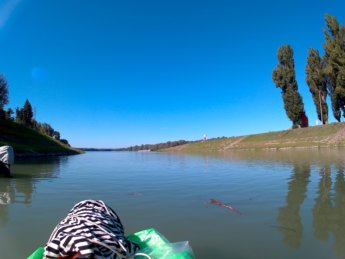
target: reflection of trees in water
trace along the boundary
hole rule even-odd
[[[48,178],[57,177],[60,171],[59,169],[61,164],[68,162],[68,157],[37,157],[39,158],[21,159],[17,159],[13,168],[13,174],[16,179],[23,178]]]
[[[335,236],[335,248],[336,252],[340,254],[344,259],[345,255],[345,245],[344,247],[345,241],[345,187],[344,174],[344,170],[343,168],[339,168],[338,173],[336,178],[335,189],[336,194],[335,199],[335,215],[334,220],[335,218],[335,223],[333,227],[333,231]]]
[[[32,194],[35,188],[35,186],[34,181],[32,181],[25,179],[18,179],[16,182],[15,186],[16,190],[16,203],[19,203],[30,204],[32,200]]]
[[[342,165],[338,165],[337,174],[335,178],[334,189],[334,193],[332,193],[332,184],[331,171],[329,167],[325,167],[320,173],[320,178],[318,195],[315,201],[315,205],[313,211],[313,222],[315,237],[320,240],[327,241],[330,235],[333,234],[335,242],[334,247],[337,254],[342,257],[345,257],[345,192],[344,169]]]
[[[313,211],[313,219],[314,235],[318,240],[325,241],[333,234],[335,242],[334,247],[336,253],[343,258],[345,257],[345,190],[344,167],[338,163],[338,165],[334,183],[332,183],[332,169],[330,163],[326,163],[320,170],[320,177],[317,194]],[[300,208],[306,196],[310,173],[310,165],[297,163],[294,166],[293,174],[289,183],[288,192],[286,200],[287,204],[285,207],[279,209],[277,220],[279,224],[279,230],[284,234],[284,243],[293,248],[298,248],[301,243],[303,232],[303,226],[300,213]]]
[[[340,258],[345,258],[345,187],[344,166],[345,148],[331,148],[329,149],[322,149],[275,151],[250,151],[227,153],[224,155],[230,159],[245,159],[245,160],[277,162],[279,164],[293,165],[294,169],[289,183],[286,201],[287,205],[283,208],[279,208],[277,219],[278,225],[274,226],[281,231],[284,237],[284,241],[289,247],[298,248],[302,242],[303,228],[302,219],[300,213],[300,208],[306,196],[310,172],[310,165],[317,165],[321,168],[314,207],[312,211],[313,215],[312,221],[313,225],[315,238],[321,241],[328,241],[331,236],[334,241],[334,250]]]
[[[9,178],[0,178],[0,228],[5,225],[8,220],[8,215],[7,208],[8,204],[12,202],[13,199],[14,201],[15,192],[14,187]]]
[[[0,228],[5,225],[8,220],[8,207],[13,203],[17,203],[30,204],[32,201],[32,194],[35,189],[35,182],[41,179],[47,179],[56,177],[59,172],[60,164],[68,159],[68,157],[54,157],[50,158],[46,158],[28,159],[16,161],[12,168],[12,178],[0,177]]]
[[[329,220],[331,213],[332,206],[331,201],[330,193],[331,187],[331,169],[329,165],[320,170],[320,176],[321,176],[319,184],[318,193],[313,210],[313,219],[314,233],[316,238],[323,241],[327,241],[329,234]]]
[[[291,247],[296,248],[300,247],[303,231],[303,226],[301,220],[300,212],[300,208],[306,196],[308,181],[309,183],[310,169],[310,164],[295,164],[294,167],[292,176],[289,182],[288,192],[286,200],[287,204],[284,208],[279,208],[278,216],[277,220],[279,224],[279,230],[283,233],[284,239],[284,243]]]

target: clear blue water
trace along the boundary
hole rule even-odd
[[[146,228],[153,227],[163,234],[172,242],[189,240],[197,259],[198,258],[345,258],[345,209],[344,150],[325,149],[325,150],[303,150],[272,152],[239,152],[218,156],[128,152],[91,152],[81,155],[65,157],[17,160],[12,171],[13,178],[0,178],[0,259],[25,258],[40,245],[44,245],[54,227],[68,212],[76,202],[86,199],[102,199],[118,213],[124,225],[127,234]],[[243,214],[239,215],[228,209],[207,203],[210,198],[216,199],[232,206]]]

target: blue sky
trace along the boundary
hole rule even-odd
[[[345,22],[345,0],[286,1],[248,0],[237,1],[203,0],[106,0],[102,1],[88,0],[0,0],[0,71],[8,80],[10,102],[8,108],[22,107],[27,98],[35,109],[36,121],[47,122],[75,147],[123,147],[137,144],[156,143],[179,139],[192,140],[200,139],[205,133],[210,138],[224,136],[234,136],[287,129],[292,126],[285,113],[280,91],[272,81],[272,71],[277,63],[276,54],[279,47],[285,43],[293,46],[297,80],[310,124],[314,126],[317,116],[305,79],[305,67],[308,48],[317,48],[322,53],[324,18],[326,12],[336,16],[340,24]],[[331,122],[335,120],[330,112]]]

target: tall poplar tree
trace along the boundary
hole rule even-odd
[[[345,77],[344,79],[345,71],[345,28],[343,24],[339,25],[339,24],[335,17],[327,14],[325,18],[327,27],[324,31],[325,39],[323,46],[325,52],[323,58],[325,62],[325,71],[327,86],[331,98],[333,114],[336,120],[340,121],[342,112],[345,117]]]
[[[306,69],[306,81],[308,85],[316,108],[318,119],[322,121],[323,125],[328,123],[328,106],[326,101],[327,93],[327,86],[326,79],[324,71],[324,64],[321,58],[320,58],[318,50],[312,49],[312,48],[308,50],[308,55]]]
[[[288,45],[284,45],[279,48],[277,56],[278,58],[278,63],[277,67],[273,71],[272,78],[277,88],[281,88],[282,92],[282,96],[286,113],[288,117],[292,122],[294,128],[301,126],[301,117],[304,112],[304,107],[303,103],[302,98],[298,91],[298,86],[297,82],[295,78],[295,72],[293,54],[293,49]]]

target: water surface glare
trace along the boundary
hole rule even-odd
[[[344,166],[345,149],[322,149],[318,150],[266,151],[257,152],[241,151],[219,156],[129,152],[87,152],[86,154],[66,157],[17,160],[12,170],[13,178],[0,178],[0,259],[20,259],[25,258],[40,245],[44,245],[54,227],[68,212],[76,202],[86,199],[102,199],[118,213],[125,227],[126,234],[150,227],[154,227],[172,242],[189,240],[197,259],[262,258],[345,258],[345,193]],[[209,199],[216,199],[237,209],[241,215],[229,209],[208,203]]]

